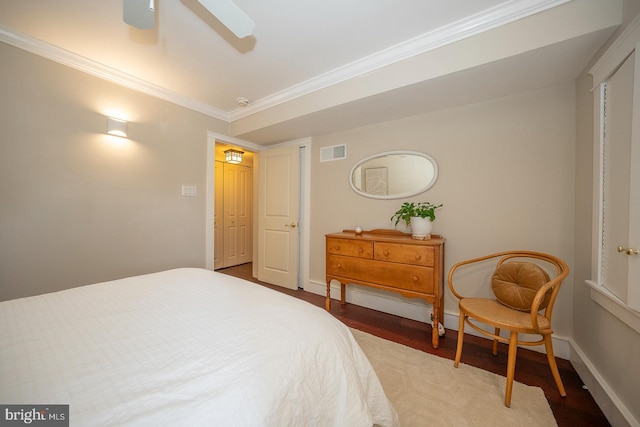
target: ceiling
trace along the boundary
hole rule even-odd
[[[621,1],[597,2],[593,0],[406,0],[400,1],[378,0],[234,0],[237,5],[256,22],[253,35],[239,40],[195,0],[156,0],[156,27],[152,30],[138,30],[122,22],[122,0],[87,1],[83,0],[0,0],[0,40],[32,51],[133,88],[197,110],[228,123],[230,136],[257,145],[265,145],[453,106],[574,79],[620,23]],[[533,34],[536,42],[513,43],[509,34]],[[561,20],[565,13],[580,21],[580,25]],[[236,99],[248,98],[249,106],[241,107]]]

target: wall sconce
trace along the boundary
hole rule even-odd
[[[245,152],[233,149],[229,149],[229,150],[224,151],[225,155],[225,159],[227,163],[236,164],[238,164],[242,162],[242,157],[244,153]]]
[[[108,128],[107,133],[111,135],[127,138],[127,121],[110,117],[108,117]]]

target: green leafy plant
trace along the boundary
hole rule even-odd
[[[435,219],[435,210],[443,206],[442,204],[438,205],[431,204],[430,202],[422,202],[416,203],[405,202],[397,212],[391,217],[391,221],[395,221],[394,226],[396,226],[401,220],[405,222],[407,226],[410,224],[410,218],[413,217],[429,218],[432,223]]]

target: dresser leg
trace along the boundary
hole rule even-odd
[[[434,303],[434,309],[433,316],[431,324],[432,324],[432,344],[433,348],[438,348],[440,335],[439,334],[439,325],[441,322],[441,318],[440,309],[438,305]]]
[[[331,280],[327,280],[326,291],[326,298],[325,307],[326,311],[330,312],[331,305],[330,292],[331,288],[330,287]]]

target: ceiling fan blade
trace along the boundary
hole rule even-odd
[[[255,22],[230,0],[198,0],[205,8],[239,38],[243,38],[251,35],[255,26]]]
[[[148,29],[153,29],[155,25],[155,7],[154,0],[123,0],[123,16],[124,22],[137,28],[145,30]]]

